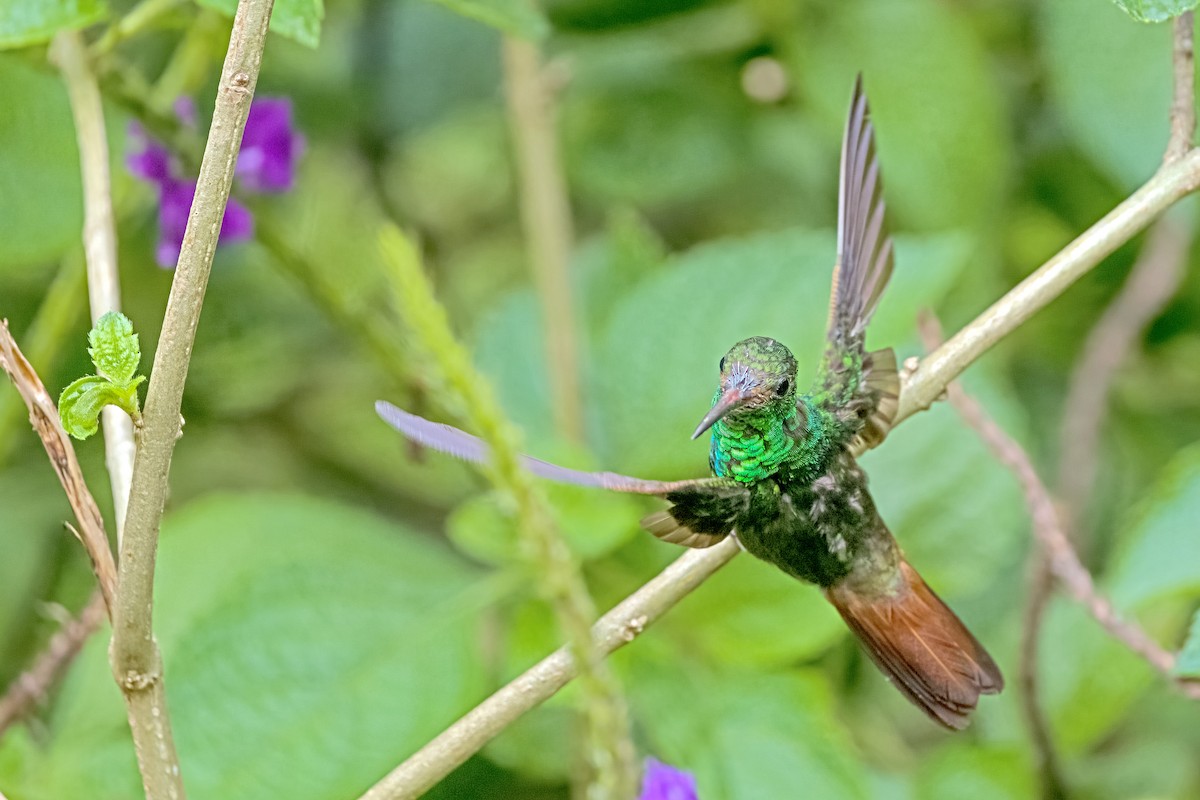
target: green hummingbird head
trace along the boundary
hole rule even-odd
[[[791,413],[796,403],[797,362],[787,347],[773,339],[762,337],[753,337],[738,342],[719,360],[720,380],[719,393],[711,408],[694,432],[692,438],[697,438],[719,420],[728,417],[735,419],[751,415],[779,415],[780,419]]]

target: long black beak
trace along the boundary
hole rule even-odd
[[[726,389],[702,420],[692,435],[693,440],[697,439],[715,423],[743,404],[749,399],[749,394],[737,387]]]

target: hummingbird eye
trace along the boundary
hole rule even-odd
[[[776,388],[776,393],[780,396],[785,395],[788,391],[790,387],[790,381],[786,379],[780,382]]]
[[[726,360],[724,356],[719,360],[719,371],[724,372]]]

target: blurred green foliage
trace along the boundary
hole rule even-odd
[[[308,144],[295,191],[256,206],[258,241],[219,250],[195,347],[160,554],[155,619],[186,782],[193,798],[348,798],[560,642],[514,549],[515,530],[474,472],[438,454],[413,452],[373,415],[380,397],[434,418],[443,412],[412,365],[388,300],[375,243],[379,225],[392,219],[418,235],[440,296],[533,454],[572,465],[666,478],[703,474],[707,447],[686,437],[708,404],[718,357],[741,336],[778,336],[811,369],[819,352],[834,248],[837,148],[853,75],[862,70],[875,112],[888,201],[899,242],[895,279],[871,328],[870,343],[917,355],[916,313],[932,306],[953,331],[1149,178],[1168,139],[1170,25],[1140,25],[1110,2],[690,0],[552,0],[541,11],[519,0],[376,1],[280,3],[258,92],[291,97]],[[943,404],[902,425],[865,461],[881,511],[913,562],[998,656],[1011,688],[983,702],[971,732],[954,737],[931,727],[866,662],[820,594],[743,555],[612,660],[628,691],[639,749],[697,773],[703,800],[794,796],[798,786],[819,798],[1027,798],[1038,782],[1014,680],[1031,535],[1018,485]],[[1117,380],[1098,458],[1098,486],[1082,518],[1088,564],[1119,606],[1173,650],[1182,645],[1200,594],[1200,460],[1193,444],[1200,436],[1200,283],[1193,271]],[[130,1],[0,4],[0,45],[36,45],[0,56],[0,311],[21,341],[59,268],[78,257],[81,217],[78,161],[66,95],[40,43],[58,27],[121,19]],[[1200,796],[1200,713],[1068,601],[1054,601],[1047,619],[1039,670],[1044,704],[1069,785],[1085,798]],[[499,30],[541,40],[554,78],[564,161],[579,238],[571,268],[585,393],[586,443],[567,444],[553,429],[538,303],[528,277],[503,96]],[[21,425],[0,428],[0,686],[15,677],[56,627],[52,602],[78,609],[92,583],[83,555],[60,524],[70,514],[37,442]],[[10,800],[130,798],[138,789],[133,753],[100,633],[33,721],[0,739],[0,788]],[[1032,453],[1043,476],[1055,475],[1067,377],[1085,337],[1138,255],[1140,239],[1123,248],[966,373],[965,383]],[[433,798],[563,798],[576,765],[571,687],[502,735],[431,794]],[[636,529],[652,501],[547,486],[557,517],[601,607],[616,603],[679,554]],[[126,125],[142,112],[118,92],[105,77],[125,305],[150,360],[172,276],[154,266],[154,196],[122,169]],[[209,110],[228,29],[205,4],[172,6],[118,43],[101,66],[155,81],[164,73]],[[37,366],[53,393],[89,369],[83,296]],[[100,443],[79,446],[90,484],[108,512]],[[19,401],[0,386],[0,419]],[[1196,672],[1195,639],[1178,669]],[[784,81],[761,86],[763,63]]]

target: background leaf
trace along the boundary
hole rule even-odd
[[[320,43],[322,23],[324,16],[324,0],[276,0],[272,12],[270,23],[270,30],[312,48],[316,48]],[[200,5],[220,12],[229,17],[233,17],[237,7],[237,0],[195,0]]]
[[[83,28],[104,17],[109,12],[105,0],[37,0],[30,2],[23,0],[5,0],[0,6],[0,49],[26,46],[49,40],[57,31]]]
[[[1140,22],[1147,22],[1152,23],[1164,21],[1181,14],[1196,7],[1197,3],[1193,0],[1113,0],[1117,5],[1134,19]]]

